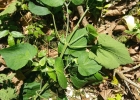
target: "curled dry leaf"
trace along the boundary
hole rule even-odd
[[[125,14],[123,11],[123,9],[126,7],[124,6],[119,6],[108,10],[105,15],[106,16],[119,16]]]

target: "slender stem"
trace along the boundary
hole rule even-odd
[[[71,2],[67,3],[65,1],[66,10],[67,14],[66,15],[67,21],[66,34],[66,38],[68,34],[69,24],[69,16],[68,7],[70,3]]]
[[[62,52],[60,56],[62,58],[64,54],[66,49],[67,49],[68,45],[68,44],[70,41],[75,32],[79,26],[80,23],[85,15],[89,9],[89,8],[88,6],[84,13],[79,20],[76,26],[75,26],[73,31],[70,35],[70,36],[66,42],[62,50]]]
[[[53,20],[53,22],[56,34],[60,41],[60,35],[59,37],[58,30],[57,29],[55,20],[54,15],[55,14],[51,13]]]

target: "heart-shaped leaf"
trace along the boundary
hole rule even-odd
[[[28,60],[32,60],[32,58],[36,55],[37,51],[37,49],[33,46],[27,43],[20,43],[22,44],[18,44],[14,46],[11,46],[11,47],[0,50],[0,53],[4,59],[6,63],[6,65],[10,68],[14,70],[17,70],[23,67],[27,64]]]

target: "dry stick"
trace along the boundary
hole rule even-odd
[[[127,82],[128,82],[136,87],[140,89],[140,86],[138,85],[134,82],[130,80],[126,77],[124,76],[123,72],[122,72],[117,69],[116,68],[114,72],[118,74],[120,78],[126,81]]]
[[[140,67],[140,64],[137,65],[127,70],[122,71],[122,73],[128,72],[136,69]]]
[[[80,18],[84,13],[83,6],[79,5],[81,6],[77,6],[78,14],[79,12]],[[86,17],[84,17],[82,21],[82,23],[84,27],[88,24],[89,24],[87,20],[86,21]]]

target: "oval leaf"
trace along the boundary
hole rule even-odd
[[[83,0],[72,0],[72,3],[76,5],[79,5],[83,3],[85,1]]]
[[[0,38],[2,38],[8,35],[9,34],[9,30],[3,30],[5,31],[0,31]]]
[[[29,2],[29,10],[33,13],[37,15],[46,15],[50,14],[50,10],[49,12],[48,8],[36,5],[32,2]]]
[[[67,85],[67,80],[64,74],[64,67],[63,60],[59,57],[57,57],[55,61],[55,64],[54,65],[57,76],[58,81],[60,86],[64,89],[66,89]]]
[[[5,61],[7,66],[12,69],[15,70],[17,70],[23,67],[27,64],[28,60],[32,60],[32,58],[36,55],[37,51],[37,49],[33,46],[27,43],[23,43],[21,44],[20,44],[7,48],[0,50],[0,54],[1,54]]]
[[[65,1],[66,0],[41,0],[43,3],[48,5],[52,7],[55,7],[62,6]]]
[[[16,31],[12,31],[10,34],[15,38],[23,38],[25,36],[21,33]]]

